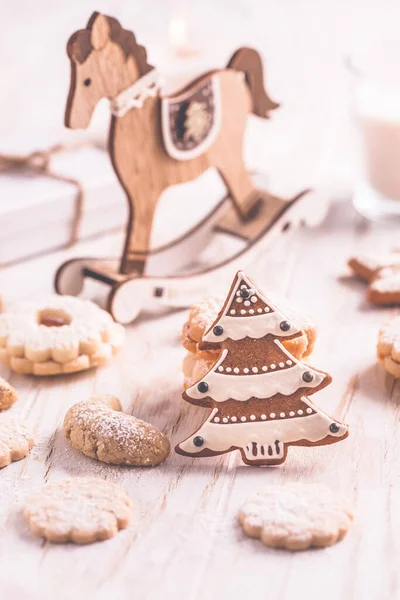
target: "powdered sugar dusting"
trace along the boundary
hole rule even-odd
[[[74,448],[93,458],[109,463],[142,466],[150,466],[161,463],[169,453],[169,443],[166,437],[152,425],[134,417],[117,411],[97,402],[88,401],[76,404],[67,413],[64,423],[64,433]]]
[[[118,530],[124,528],[128,525],[132,512],[132,502],[123,489],[113,483],[93,478],[78,478],[55,482],[48,485],[28,499],[24,509],[24,514],[33,532],[53,541],[73,541],[77,543],[87,543],[111,537],[116,534]]]
[[[239,520],[248,535],[260,538],[266,545],[283,547],[294,550],[308,548],[312,546],[322,546],[334,543],[343,537],[347,531],[353,518],[353,511],[348,501],[325,486],[319,485],[290,484],[282,486],[273,485],[262,489],[246,501],[239,514]]]

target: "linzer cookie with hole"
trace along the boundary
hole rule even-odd
[[[380,329],[378,336],[377,351],[377,355],[378,359],[382,364],[387,372],[396,378],[400,378],[400,315],[390,321],[383,324]]]
[[[104,364],[120,350],[124,340],[124,328],[119,324],[115,323],[110,315],[91,301],[73,297],[53,295],[36,302],[25,302],[15,307],[12,311],[0,314],[0,360],[19,373],[43,376],[73,373]]]
[[[119,400],[113,396],[99,396],[76,404],[69,409],[64,420],[64,433],[66,438],[75,449],[90,457],[106,463],[119,464],[134,466],[155,466],[164,461],[170,452],[170,443],[166,436],[150,424],[135,417],[121,412],[121,406]]]
[[[320,410],[308,397],[328,385],[332,381],[329,375],[306,364],[289,352],[287,343],[303,336],[300,325],[291,317],[262,293],[244,273],[239,271],[235,277],[223,306],[216,317],[202,337],[202,343],[207,344],[207,348],[219,347],[218,361],[196,382],[186,389],[182,397],[189,403],[210,408],[211,412],[201,427],[176,447],[177,453],[192,457],[210,457],[234,451],[240,451],[244,463],[251,465],[277,465],[285,462],[289,446],[317,446],[337,443],[348,436],[348,427]],[[244,304],[249,298],[250,304]]]
[[[368,283],[367,294],[367,298],[371,303],[379,305],[393,305],[400,304],[400,251],[395,251],[382,255],[371,255],[367,254],[351,258],[348,262],[349,267],[352,269],[353,273]]]

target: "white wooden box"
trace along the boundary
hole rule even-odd
[[[56,180],[44,175],[32,175],[14,172],[0,175],[0,265],[2,265],[65,246],[70,241],[77,208],[77,188],[74,184]],[[60,153],[52,159],[50,170],[80,181],[84,189],[83,214],[79,229],[79,240],[125,226],[127,214],[127,204],[124,193],[116,178],[106,151],[90,146]]]

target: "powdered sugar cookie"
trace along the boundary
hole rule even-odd
[[[28,500],[24,508],[24,515],[33,533],[53,542],[73,542],[79,544],[85,544],[108,539],[117,534],[119,530],[126,528],[130,521],[133,507],[132,502],[124,490],[116,484],[103,480],[92,478],[77,478],[53,482],[47,485]]]
[[[387,305],[400,304],[400,264],[399,266],[387,267],[380,270],[369,286],[367,292],[367,298],[372,303],[380,305]]]
[[[54,295],[37,302],[26,302],[14,308],[14,311],[0,314],[0,360],[6,363],[16,372],[41,376],[73,373],[103,364],[121,349],[124,338],[124,330],[122,325],[115,323],[110,315],[91,301],[73,297]]]
[[[333,545],[345,536],[353,519],[353,511],[350,504],[347,500],[325,486],[310,484],[293,484],[280,486],[276,485],[266,486],[246,501],[239,513],[238,518],[246,534],[250,537],[259,538],[264,545],[275,548],[284,548],[292,551],[303,550],[313,547],[323,547]]]
[[[390,321],[383,324],[380,329],[378,334],[377,355],[378,359],[383,365],[386,371],[396,378],[400,378],[400,315]]]
[[[400,267],[400,251],[392,251],[394,252],[380,253],[367,253],[349,258],[348,265],[356,275],[368,282],[371,282],[377,275],[380,270],[387,267]]]
[[[369,284],[367,291],[367,298],[371,303],[379,305],[387,305],[400,304],[400,251],[395,251],[380,255],[368,254],[351,258],[348,263],[354,274],[360,277]]]
[[[154,466],[163,462],[170,452],[170,444],[167,437],[150,424],[134,417],[120,412],[121,406],[118,400],[112,396],[103,396],[78,403],[71,407],[64,418],[64,435],[75,449],[90,457],[107,463],[122,464],[133,466]]]
[[[0,415],[0,469],[8,465],[12,462],[20,460],[28,455],[34,444],[34,438],[25,424],[17,419],[8,415]]]
[[[4,379],[0,377],[0,410],[6,410],[15,403],[18,397],[16,390]]]

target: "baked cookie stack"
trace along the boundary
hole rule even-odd
[[[183,362],[184,383],[185,389],[200,379],[213,367],[219,356],[221,350],[213,348],[207,348],[207,344],[201,344],[202,336],[209,328],[216,318],[224,303],[224,297],[211,297],[192,306],[190,310],[188,319],[182,330],[182,343],[187,352]],[[317,332],[315,326],[310,318],[303,316],[292,306],[286,301],[280,299],[279,303],[284,309],[286,315],[301,325],[302,335],[297,338],[285,341],[284,346],[295,358],[303,359],[310,355],[313,350]],[[252,310],[250,305],[249,312]]]

